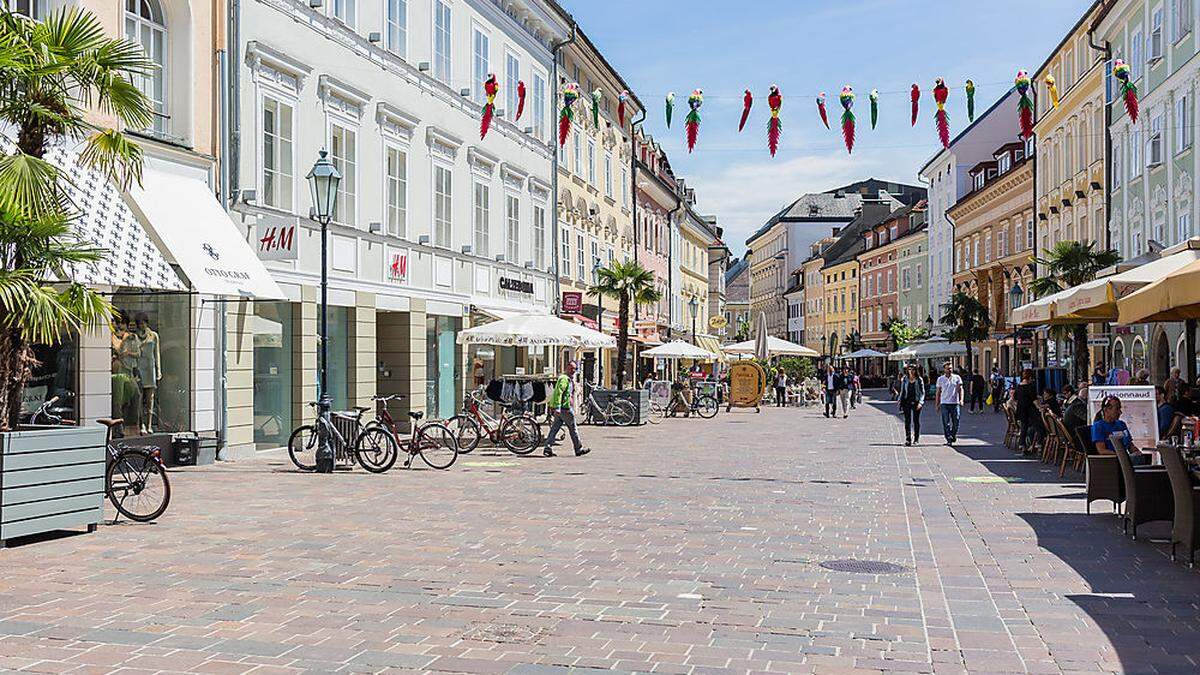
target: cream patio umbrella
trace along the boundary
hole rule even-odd
[[[711,361],[717,359],[718,355],[690,343],[680,340],[676,340],[642,352],[641,356],[671,359],[687,359]]]
[[[548,315],[522,315],[459,331],[457,339],[458,344],[484,344],[506,346],[562,346],[586,349],[611,348],[617,344],[613,337],[578,324]]]
[[[773,336],[766,336],[766,349],[768,356],[787,356],[820,357],[819,353],[807,347]],[[735,354],[756,355],[758,339],[722,346],[723,351],[729,354]]]

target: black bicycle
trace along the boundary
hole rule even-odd
[[[107,496],[119,514],[138,522],[149,522],[157,519],[165,512],[170,502],[171,488],[165,465],[158,448],[146,449],[113,442],[113,430],[120,427],[124,420],[120,418],[111,419],[105,418],[97,421],[107,427],[106,446],[108,458],[105,479],[105,488]]]

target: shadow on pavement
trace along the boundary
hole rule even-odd
[[[1023,513],[1018,515],[1035,531],[1038,546],[1062,560],[1090,586],[1092,592],[1064,593],[1047,580],[1046,592],[1059,594],[1085,611],[1105,634],[1118,656],[1123,672],[1197,672],[1196,658],[1200,647],[1200,574],[1183,564],[1171,562],[1162,546],[1143,541],[1133,541],[1122,534],[1113,515]]]

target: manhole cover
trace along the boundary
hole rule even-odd
[[[507,644],[526,644],[535,643],[541,636],[541,631],[523,625],[496,623],[498,624],[481,624],[475,626],[464,634],[464,638],[471,640]]]
[[[834,571],[853,573],[872,574],[895,574],[907,571],[905,567],[892,563],[879,561],[848,559],[828,560],[818,564],[822,567]]]

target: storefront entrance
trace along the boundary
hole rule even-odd
[[[293,328],[293,304],[286,302],[257,302],[252,316],[254,379],[253,391],[254,441],[256,449],[273,449],[285,446],[293,426],[293,379],[294,375]]]

